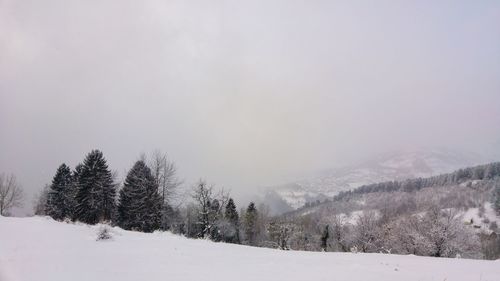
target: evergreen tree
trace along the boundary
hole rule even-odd
[[[36,196],[34,202],[34,206],[33,210],[35,215],[40,216],[45,216],[46,214],[48,198],[50,188],[50,184],[46,184],[43,188]]]
[[[236,209],[236,206],[233,199],[231,198],[229,198],[228,202],[225,209],[225,218],[234,225],[237,226],[239,225],[239,217],[238,213]]]
[[[79,179],[83,166],[80,162],[75,168],[73,172],[72,173],[72,185],[71,189],[67,194],[67,198],[68,206],[70,206],[69,215],[70,218],[74,219],[75,217],[76,205],[77,205],[76,201],[76,197],[79,186]]]
[[[327,250],[329,235],[329,227],[330,226],[326,225],[322,233],[321,238],[321,247],[322,251],[326,252]]]
[[[71,171],[67,165],[63,163],[58,168],[50,186],[48,197],[45,210],[46,214],[50,216],[56,220],[62,220],[67,217],[70,217],[72,208],[72,193],[73,185]]]
[[[236,209],[236,206],[232,198],[229,198],[228,202],[225,208],[225,216],[224,216],[226,220],[229,224],[233,231],[225,234],[225,239],[224,237],[225,242],[240,244],[239,229],[239,217],[238,213]]]
[[[258,228],[258,224],[257,226],[258,220],[258,213],[254,203],[252,202],[251,202],[248,207],[245,214],[244,224],[246,240],[249,245],[256,245],[257,240]]]
[[[500,176],[500,163],[498,162],[493,163],[487,164],[485,170],[484,175],[484,179],[493,179],[496,177]]]
[[[177,234],[185,234],[185,222],[183,217],[179,208],[174,208],[169,204],[164,203],[162,207],[162,215],[160,229],[170,231]]]
[[[494,200],[493,204],[494,208],[497,212],[499,215],[500,213],[500,179],[496,179],[494,182],[494,192],[493,190],[494,196]]]
[[[222,240],[223,236],[221,232],[221,207],[219,201],[220,200],[214,199],[209,202],[209,238],[213,241],[218,242]]]
[[[115,207],[115,203],[116,191],[112,176],[102,152],[98,150],[92,150],[86,157],[81,168],[78,172],[78,190],[76,191],[75,202],[76,203],[74,215],[74,219],[89,224],[95,224],[104,221],[111,221]]]
[[[142,160],[136,162],[126,177],[123,189],[120,192],[118,210],[118,224],[125,229],[131,229],[146,232],[150,232],[159,229],[161,221],[162,199],[158,191],[158,186],[150,170]]]

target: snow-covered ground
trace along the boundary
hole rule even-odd
[[[499,216],[497,216],[493,208],[491,203],[487,202],[484,205],[484,212],[481,216],[479,208],[471,208],[461,214],[463,221],[471,224],[477,231],[490,232],[489,227],[491,222],[495,222],[500,226],[500,221]]]
[[[250,280],[254,281],[277,280],[374,280],[394,281],[407,280],[439,280],[496,281],[500,280],[500,260],[492,261],[404,256],[381,254],[324,253],[284,251],[218,243],[200,240],[193,240],[166,233],[147,234],[127,231],[116,228],[111,229],[113,239],[106,241],[96,241],[99,226],[59,223],[43,217],[21,218],[10,218],[0,217],[0,281],[54,281],[103,280],[107,281],[168,280]]]

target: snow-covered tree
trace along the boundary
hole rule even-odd
[[[33,211],[35,215],[42,216],[46,215],[46,206],[48,198],[49,191],[50,189],[50,185],[46,184],[39,192],[35,197],[33,201]]]
[[[162,199],[158,191],[158,187],[149,167],[141,160],[136,162],[127,175],[124,185],[119,194],[118,215],[118,225],[125,229],[139,230],[145,232],[151,232],[160,228]]]
[[[222,234],[219,228],[219,222],[223,219],[222,214],[222,208],[220,203],[218,199],[214,199],[210,202],[209,209],[209,215],[210,229],[209,233],[210,235],[210,239],[217,242],[222,240],[223,238]]]
[[[227,203],[229,196],[222,190],[215,194],[214,195],[213,186],[207,185],[205,181],[201,180],[196,184],[193,190],[192,198],[194,199],[198,213],[198,217],[197,221],[199,233],[198,233],[197,237],[202,238],[208,238],[215,241],[220,241],[222,238],[221,234],[217,226],[219,221],[222,219],[222,211]]]
[[[191,203],[186,206],[184,210],[185,226],[185,232],[188,237],[193,238],[198,238],[202,237],[201,234],[203,231],[203,226],[199,221],[200,216],[199,215],[199,209],[196,203]]]
[[[48,197],[46,204],[45,213],[51,217],[56,220],[62,220],[66,218],[70,218],[72,213],[73,207],[73,197],[74,193],[73,190],[74,186],[73,181],[71,170],[67,165],[63,163],[58,168],[50,186]]]
[[[227,205],[226,203],[224,218],[226,223],[222,229],[223,231],[223,240],[226,242],[239,244],[240,242],[239,228],[240,224],[239,219],[239,215],[236,209],[236,206],[233,199],[229,198]]]
[[[114,183],[112,174],[101,151],[97,150],[93,150],[86,156],[78,176],[78,189],[76,193],[75,200],[76,207],[75,208],[74,219],[89,224],[95,224],[102,221],[111,221],[115,208],[116,187]]]
[[[500,214],[500,177],[496,179],[495,179],[494,183],[493,192],[493,205],[498,214]]]
[[[253,202],[251,202],[248,207],[245,213],[244,221],[244,225],[245,239],[247,243],[248,244],[253,246],[257,245],[258,225],[258,212]]]
[[[68,192],[68,200],[73,201],[68,205],[72,206],[72,209],[70,210],[71,214],[71,218],[73,218],[74,220],[76,209],[77,204],[76,200],[76,196],[79,189],[79,179],[83,168],[83,164],[79,163],[72,172],[72,181],[73,187],[72,187],[70,192]]]
[[[351,245],[350,234],[348,225],[343,217],[339,215],[333,215],[328,221],[330,226],[330,233],[331,245],[334,251],[349,252]]]
[[[185,224],[184,219],[181,213],[181,209],[172,207],[170,204],[164,204],[162,208],[161,222],[160,229],[170,231],[174,233],[181,234],[185,234]]]
[[[459,218],[454,210],[442,210],[434,208],[427,212],[422,219],[420,228],[421,234],[425,237],[428,244],[429,251],[428,255],[436,257],[454,257],[458,254],[464,257],[474,257],[480,252],[480,246],[478,238],[471,229],[467,228]]]
[[[373,252],[377,251],[377,244],[379,237],[378,221],[376,213],[369,211],[367,211],[358,216],[358,219],[353,232],[353,241],[358,250],[362,252]]]
[[[289,248],[294,250],[315,251],[319,251],[321,250],[318,244],[318,240],[320,240],[319,236],[312,233],[302,226],[296,227],[289,225],[284,225],[284,233],[289,232],[288,237],[289,235]]]
[[[389,250],[393,253],[401,254],[405,254],[422,255],[420,256],[428,255],[431,251],[432,246],[425,235],[421,221],[423,219],[418,215],[405,215],[396,220],[390,222],[387,226],[391,231],[389,235],[384,238],[384,248]]]
[[[210,233],[211,224],[210,219],[210,211],[211,211],[210,207],[212,200],[213,186],[208,186],[205,181],[200,180],[194,189],[192,197],[195,201],[197,205],[198,211],[198,220],[197,224],[198,224],[201,231],[197,236],[201,238],[206,238]]]
[[[498,161],[497,163],[493,163],[486,165],[484,174],[484,178],[487,179],[492,179],[496,177],[500,176],[500,164]]]
[[[486,233],[481,233],[479,234],[481,242],[483,257],[483,258],[491,260],[495,260],[500,258],[500,234],[494,233],[496,232],[492,232],[488,234]]]
[[[270,241],[274,243],[274,247],[283,250],[290,250],[289,244],[289,240],[292,234],[292,228],[286,223],[278,220],[274,220],[268,223],[267,230]]]

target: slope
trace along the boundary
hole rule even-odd
[[[200,240],[192,240],[166,233],[147,234],[125,231],[118,228],[111,229],[112,240],[96,241],[96,236],[99,226],[59,223],[43,217],[17,218],[0,217],[0,280],[9,281],[118,280],[122,281],[133,280],[260,280],[398,280],[500,280],[500,261],[433,258],[376,254],[322,253],[283,251],[217,243]]]
[[[381,155],[355,165],[324,171],[310,178],[291,183],[270,187],[265,192],[262,201],[271,207],[273,213],[278,214],[299,208],[308,203],[333,197],[340,192],[350,190],[363,185],[381,182],[431,176],[449,172],[464,167],[479,164],[486,161],[484,157],[474,154],[459,152],[446,149],[416,149],[407,151],[398,151]]]

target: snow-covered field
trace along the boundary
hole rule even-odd
[[[125,231],[118,228],[112,228],[113,240],[103,241],[96,241],[99,226],[59,223],[43,217],[21,218],[12,218],[0,217],[0,281],[39,281],[118,280],[122,281],[155,280],[251,280],[256,281],[275,280],[382,280],[386,281],[399,280],[439,280],[496,281],[500,280],[500,260],[494,261],[436,258],[379,254],[323,253],[284,251],[225,244],[199,240],[193,240],[166,233],[147,234]]]

